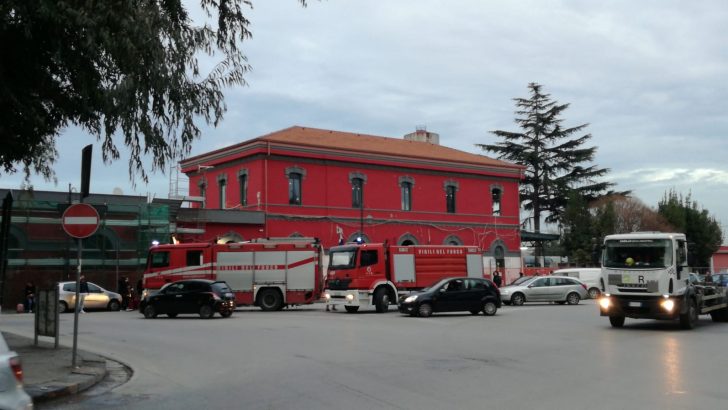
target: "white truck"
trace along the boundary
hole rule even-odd
[[[605,237],[602,259],[602,270],[601,283],[603,295],[599,300],[600,315],[609,317],[612,327],[623,327],[626,318],[645,318],[663,320],[679,320],[681,327],[685,329],[695,328],[699,315],[710,314],[714,322],[728,322],[728,301],[727,288],[718,284],[700,282],[695,275],[689,273],[687,263],[687,240],[685,235],[680,233],[636,232],[637,233],[610,235]]]

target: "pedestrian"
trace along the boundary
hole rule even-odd
[[[87,282],[84,275],[80,275],[79,297],[79,312],[82,313],[86,313],[84,309],[84,305],[85,297],[88,295],[89,291],[88,283]]]
[[[502,282],[502,278],[497,270],[493,274],[493,282],[499,289],[501,286]]]
[[[36,291],[36,289],[33,283],[29,281],[26,285],[24,291],[24,312],[32,313],[34,308],[34,298]]]
[[[130,289],[128,277],[124,276],[119,279],[118,286],[118,293],[122,296],[121,310],[127,310],[129,306],[130,302]]]

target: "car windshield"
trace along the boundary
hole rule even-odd
[[[232,291],[231,290],[226,282],[215,282],[211,284],[211,286],[214,292],[218,294],[224,294],[229,293]]]
[[[524,276],[518,278],[509,284],[512,285],[518,285],[522,284],[527,281],[533,278],[529,276]]]
[[[610,240],[606,241],[603,259],[603,263],[605,267],[616,268],[664,268],[673,265],[673,253],[671,240],[665,239],[622,239],[620,240]]]
[[[349,250],[333,251],[330,254],[330,260],[329,269],[340,269],[353,268],[355,260],[356,253],[356,249],[347,249]]]
[[[436,289],[443,286],[443,285],[451,280],[451,278],[447,278],[449,279],[443,279],[434,284],[427,288],[423,289],[423,292],[432,289]]]

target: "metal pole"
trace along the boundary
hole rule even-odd
[[[77,356],[78,321],[79,317],[80,282],[80,279],[82,267],[82,239],[77,239],[77,265],[75,295],[74,324],[73,338],[72,359],[72,368],[76,368]]]

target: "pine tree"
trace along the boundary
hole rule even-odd
[[[545,215],[545,222],[559,222],[566,206],[568,192],[574,190],[588,203],[602,195],[613,193],[606,191],[615,184],[597,180],[608,173],[608,169],[589,164],[594,158],[596,147],[583,146],[592,137],[589,133],[581,134],[588,124],[584,124],[573,127],[563,127],[561,116],[570,104],[559,104],[542,91],[542,86],[532,82],[528,86],[530,93],[530,98],[515,98],[517,117],[514,122],[522,128],[520,132],[496,130],[490,132],[503,140],[494,144],[475,144],[481,148],[497,154],[498,158],[526,166],[525,177],[520,184],[520,200],[524,209],[532,212],[534,231],[540,232],[541,218]],[[540,256],[538,245],[535,256]]]

